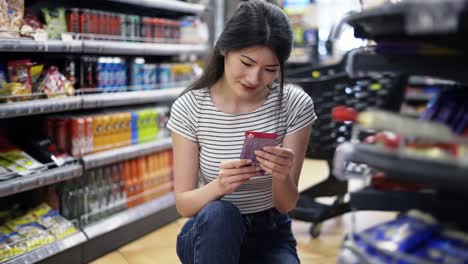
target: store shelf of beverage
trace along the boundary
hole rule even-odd
[[[468,191],[468,164],[452,160],[443,160],[428,158],[418,157],[394,151],[385,150],[371,145],[361,144],[355,144],[353,153],[348,161],[359,163],[364,163],[378,170],[385,172],[387,176],[399,180],[421,183],[439,189],[444,189],[464,192]]]
[[[113,41],[85,40],[48,40],[42,41],[25,38],[5,38],[0,40],[0,52],[37,52],[70,53],[103,54],[136,55],[146,56],[157,55],[167,55],[194,54],[198,55],[203,54],[208,50],[208,46],[203,44],[189,44],[167,43],[151,43],[135,42]]]
[[[169,149],[172,147],[172,141],[169,137],[152,142],[144,143],[136,145],[114,149],[107,151],[100,152],[93,154],[87,155],[82,158],[85,170],[88,170],[94,168],[101,167],[107,165],[134,158]]]
[[[156,8],[165,10],[174,11],[181,13],[200,14],[206,10],[206,6],[201,4],[197,4],[184,2],[176,0],[171,1],[163,0],[107,0],[113,2],[120,2],[120,3],[136,5],[145,7]]]
[[[175,198],[173,192],[170,193],[156,199],[126,210],[122,212],[113,215],[97,223],[91,225],[84,228],[83,231],[86,235],[88,239],[92,239],[104,234],[112,231],[121,227],[137,221],[167,208],[175,205]]]
[[[175,198],[172,192],[153,200],[118,213],[104,219],[99,222],[86,227],[69,236],[16,257],[1,263],[4,264],[45,263],[62,263],[67,260],[70,263],[86,263],[99,256],[147,233],[179,217],[175,209]],[[115,231],[118,230],[127,229],[135,231],[130,233]]]
[[[180,87],[178,88],[172,88],[160,90],[155,90],[137,91],[120,93],[111,93],[93,94],[81,96],[82,100],[82,104],[81,108],[85,109],[105,107],[128,105],[142,104],[149,103],[171,101],[178,97],[182,92],[185,89]]]
[[[75,110],[96,108],[114,106],[118,106],[133,105],[168,101],[175,100],[182,92],[185,88],[179,87],[171,88],[156,90],[136,91],[95,94],[79,95],[71,97],[52,99],[44,99],[10,103],[0,104],[0,118],[9,118],[32,115],[51,113],[63,112]]]
[[[10,180],[0,182],[0,197],[5,197],[14,194],[38,188],[44,186],[59,182],[68,180],[76,177],[80,177],[83,173],[83,167],[79,164],[71,164],[45,171],[41,172],[37,172],[30,175],[25,176]]]
[[[74,247],[78,246],[86,242],[87,239],[84,233],[79,231],[71,235],[47,245],[43,246],[32,251],[16,257],[1,263],[4,264],[17,264],[34,263],[42,261],[50,257]],[[71,262],[74,263],[74,261]]]

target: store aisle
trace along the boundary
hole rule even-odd
[[[113,252],[96,260],[91,264],[135,264],[158,263],[170,264],[175,263],[180,263],[176,254],[176,237],[186,220],[181,218],[137,240],[132,242]],[[350,214],[324,222],[322,229],[322,235],[317,239],[311,239],[309,232],[310,223],[297,221],[293,221],[293,231],[298,242],[298,252],[302,263],[312,263],[323,264],[336,263],[336,259],[343,237],[350,228],[351,219]],[[313,160],[306,160],[303,167],[299,189],[303,190],[323,180],[329,172],[325,162]],[[370,212],[359,212],[361,219],[367,219],[358,223],[358,229],[364,228],[394,217],[394,213]]]

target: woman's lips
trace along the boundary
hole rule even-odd
[[[253,90],[251,89],[256,89],[256,87],[246,85],[242,83],[239,83],[246,89],[250,89]]]

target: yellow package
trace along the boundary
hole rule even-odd
[[[28,214],[32,215],[40,225],[46,229],[49,234],[53,235],[56,239],[60,239],[67,236],[77,232],[77,231],[73,224],[69,221],[63,217],[55,210],[45,203],[42,204],[33,209],[28,212]]]

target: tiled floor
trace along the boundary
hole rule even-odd
[[[184,219],[178,219],[178,220],[163,227],[103,257],[92,262],[94,264],[131,264],[162,263],[166,264],[179,263],[175,248],[176,242],[176,237],[186,220]],[[293,221],[293,232],[298,242],[298,253],[302,263],[309,263],[324,264],[335,263],[343,237],[351,228],[351,213],[344,216],[329,220],[323,223],[321,236],[317,239],[311,239],[309,232],[310,224],[297,221]],[[302,190],[324,179],[328,173],[328,170],[325,163],[319,161],[307,160],[303,167],[303,172],[301,176],[300,189]],[[394,217],[394,213],[368,212],[358,212],[357,230],[359,230]]]

